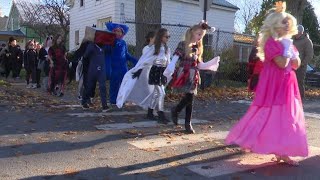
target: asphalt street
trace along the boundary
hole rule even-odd
[[[181,125],[176,127],[172,123],[167,125],[161,125],[154,121],[145,119],[145,111],[133,105],[128,105],[123,109],[113,108],[110,112],[102,113],[98,110],[90,110],[84,111],[77,102],[75,97],[67,93],[61,100],[57,99],[57,103],[48,107],[38,103],[31,107],[21,108],[8,101],[1,101],[0,106],[0,180],[23,179],[74,179],[78,180],[93,179],[101,180],[112,179],[212,179],[224,180],[230,179],[234,180],[241,179],[283,179],[287,180],[296,179],[320,179],[320,102],[314,99],[306,101],[304,105],[307,127],[310,156],[306,158],[297,158],[300,162],[300,166],[294,167],[284,164],[278,164],[272,161],[272,155],[260,155],[244,152],[235,146],[228,146],[224,145],[224,139],[232,125],[246,112],[250,101],[246,100],[228,101],[196,101],[194,110],[193,119],[196,135],[187,135],[183,133],[183,120],[178,121]],[[169,117],[169,110],[173,103],[166,103],[167,114]],[[21,84],[17,83],[16,88],[23,88]],[[64,103],[58,104],[62,99]],[[184,115],[182,111],[180,118]]]

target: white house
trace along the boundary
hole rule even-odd
[[[68,4],[71,6],[70,17],[70,33],[69,46],[72,50],[76,45],[80,43],[84,36],[85,26],[91,26],[94,24],[101,28],[105,28],[105,22],[111,21],[119,23],[123,23],[127,21],[134,21],[135,17],[135,0],[69,0]],[[201,21],[203,17],[203,13],[199,6],[199,0],[162,0],[161,23],[175,24],[192,25]],[[238,8],[225,0],[213,0],[210,9],[207,13],[207,21],[213,26],[220,30],[230,32],[234,32],[234,24],[235,14]],[[170,31],[170,27],[165,26],[171,33],[171,39],[175,39],[175,41],[170,40],[170,44],[169,45],[171,48],[176,46],[179,40],[181,40],[186,28],[182,28],[181,30]],[[135,45],[135,31],[134,24],[128,24],[130,29],[126,37],[127,43]],[[228,42],[231,38],[227,38]]]

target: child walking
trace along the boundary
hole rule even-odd
[[[265,154],[275,154],[277,162],[283,161],[291,165],[298,165],[298,162],[292,160],[289,156],[302,156],[304,157],[308,155],[308,148],[306,135],[304,114],[298,86],[296,75],[293,69],[297,69],[300,65],[300,60],[299,55],[292,43],[291,36],[297,33],[296,19],[290,14],[285,12],[285,3],[277,2],[275,7],[266,18],[260,32],[258,54],[264,61],[263,68],[260,75],[256,90],[256,93],[253,101],[247,112],[231,130],[226,139],[226,144],[236,144],[243,148],[256,153]]]
[[[167,124],[169,120],[165,117],[164,110],[165,87],[164,87],[167,83],[167,78],[163,74],[163,72],[169,63],[170,61],[170,50],[167,45],[168,40],[170,37],[168,30],[164,28],[160,28],[157,32],[155,36],[155,40],[154,45],[152,45],[147,49],[145,51],[139,60],[136,66],[126,73],[121,85],[117,99],[117,104],[120,109],[125,101],[135,102],[134,103],[144,108],[148,108],[148,113],[147,117],[154,120],[153,111],[156,108],[159,118],[159,123]]]
[[[186,108],[185,121],[185,132],[189,134],[195,133],[191,123],[192,111],[193,107],[194,95],[197,94],[197,88],[200,82],[200,78],[199,69],[209,70],[216,71],[218,67],[219,63],[219,57],[215,58],[205,64],[202,59],[203,49],[202,39],[206,33],[206,30],[211,28],[204,21],[199,24],[195,25],[188,29],[185,35],[185,40],[180,42],[174,53],[172,60],[164,72],[164,74],[167,78],[171,78],[172,73],[174,72],[172,81],[170,82],[170,86],[179,91],[185,93],[184,97],[181,100],[176,106],[171,109],[171,117],[174,124],[177,125],[178,123],[178,116],[179,112],[181,112],[183,108]],[[179,60],[178,68],[175,69],[175,63]]]

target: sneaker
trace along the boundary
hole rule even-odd
[[[31,87],[33,89],[37,88],[37,85],[36,84],[32,84]]]
[[[29,89],[33,86],[31,84],[27,84],[26,88]]]
[[[104,107],[103,105],[102,112],[107,112],[111,110],[111,108],[106,105]]]
[[[85,104],[83,104],[82,107],[84,109],[89,109],[90,108],[87,103]]]
[[[82,96],[79,96],[77,97],[79,101],[82,101]]]
[[[95,105],[91,102],[87,103],[89,105],[87,106],[93,107]]]
[[[36,88],[41,88],[41,86],[42,85],[38,84],[37,83]]]

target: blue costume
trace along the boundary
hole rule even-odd
[[[88,89],[85,89],[84,98],[83,96],[82,104],[85,104],[90,103],[90,98],[92,95],[96,86],[96,82],[98,81],[99,83],[99,87],[102,106],[104,108],[108,107],[107,106],[106,93],[106,76],[105,55],[105,49],[102,49],[101,47],[94,43],[90,42],[87,47],[83,56],[83,60],[84,59],[90,62],[86,63],[89,65],[86,80],[87,85]]]
[[[129,54],[127,45],[125,41],[121,38],[117,38],[113,46],[107,45],[106,67],[106,70],[107,78],[110,79],[110,91],[109,89],[110,97],[110,103],[112,104],[116,104],[116,101],[118,93],[122,80],[124,76],[128,70],[127,61],[131,61],[135,66],[138,61],[138,60]],[[107,29],[110,31],[114,32],[115,29],[120,29],[124,36],[128,31],[128,27],[124,25],[120,24],[117,24],[109,22],[110,23],[106,23]]]

